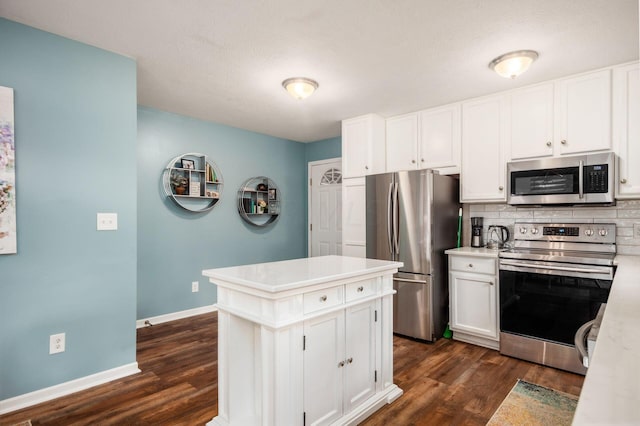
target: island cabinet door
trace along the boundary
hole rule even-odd
[[[345,311],[338,311],[304,322],[303,374],[304,380],[303,390],[304,394],[304,422],[305,426],[330,424],[341,417],[343,412],[343,372],[345,367],[344,352],[345,332],[344,325]]]
[[[345,325],[346,334],[345,349],[345,365],[344,369],[345,385],[344,410],[346,414],[375,394],[377,374],[376,369],[376,344],[378,331],[376,325],[377,316],[376,309],[376,301],[371,301],[347,309]]]

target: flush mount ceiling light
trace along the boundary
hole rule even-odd
[[[489,63],[489,67],[502,77],[514,79],[527,70],[532,63],[538,58],[538,53],[532,50],[521,50],[504,54],[496,58]]]
[[[297,77],[295,78],[289,78],[283,81],[282,85],[287,91],[290,95],[297,99],[304,99],[310,96],[319,86],[317,82],[311,79],[302,77]]]

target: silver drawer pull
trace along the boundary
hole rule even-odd
[[[325,302],[327,300],[327,296],[325,295],[324,295],[320,297],[320,301],[323,302]]]
[[[357,292],[363,292],[364,289],[363,286],[359,286],[357,289]]]
[[[468,264],[468,267],[471,268],[473,267],[473,264],[469,263],[471,264]]]

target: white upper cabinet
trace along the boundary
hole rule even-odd
[[[462,103],[462,159],[460,179],[461,189],[461,202],[479,202],[506,201],[505,179],[506,175],[506,158],[505,153],[507,133],[508,115],[508,101],[506,95],[500,95]]]
[[[343,177],[347,178],[364,176],[372,174],[383,173],[385,170],[385,119],[375,114],[366,115],[342,121],[342,147],[343,169]]]
[[[558,154],[572,154],[612,149],[611,136],[611,69],[605,70],[582,75],[577,77],[560,80],[555,84],[555,104],[556,112],[555,131],[556,139],[560,141]]]
[[[386,120],[386,155],[387,171],[391,172],[407,170],[414,170],[419,168],[418,161],[418,117],[417,113],[404,115],[390,118]]]
[[[387,172],[433,168],[444,174],[459,173],[460,169],[460,145],[461,141],[460,120],[460,104],[456,104],[390,118],[386,122],[386,133],[387,143],[386,148]]]
[[[442,174],[460,173],[461,123],[461,109],[460,104],[453,104],[420,112],[418,116],[419,136],[419,168],[438,169]]]
[[[510,94],[511,120],[510,125],[511,159],[515,160],[549,156],[553,155],[553,135],[554,113],[553,109],[554,101],[554,84],[543,84],[515,91]]]
[[[613,128],[613,137],[615,148],[619,158],[619,162],[617,170],[617,184],[616,197],[620,199],[627,198],[640,198],[640,67],[639,63],[635,63],[614,69]]]
[[[509,93],[511,114],[510,129],[511,159],[515,160],[563,155],[608,150],[612,149],[611,134],[611,70],[606,70],[586,74],[549,83],[523,88]]]

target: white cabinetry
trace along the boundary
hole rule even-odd
[[[347,425],[359,423],[378,409],[400,397],[403,392],[393,382],[393,275],[402,263],[340,256],[321,256],[310,258],[208,270],[202,273],[218,286],[218,415],[208,425],[242,426],[263,425]]]
[[[506,95],[500,95],[462,103],[462,154],[461,177],[461,202],[479,202],[506,201],[505,179],[506,175],[505,167],[506,161],[505,154],[508,118],[507,99]]]
[[[393,172],[407,170],[425,169],[429,168],[439,170],[442,174],[459,173],[460,169],[460,146],[461,140],[460,117],[460,104],[454,104],[437,108],[390,118],[386,122],[386,150],[387,172]]]
[[[407,170],[414,170],[419,168],[418,159],[419,155],[418,148],[418,117],[416,113],[393,117],[386,120],[386,149],[387,171],[391,172]]]
[[[511,145],[511,159],[515,160],[599,151],[611,149],[611,70],[605,70],[512,91],[509,96],[511,112],[509,141]]]
[[[619,157],[619,162],[617,170],[617,178],[616,197],[620,199],[627,198],[640,198],[640,72],[639,63],[635,63],[614,69],[613,139],[616,151]]]
[[[498,287],[497,266],[497,254],[491,257],[480,257],[467,254],[465,255],[452,254],[448,251],[449,257],[450,328],[453,332],[453,338],[459,340],[495,349],[499,349]]]
[[[342,194],[342,254],[346,256],[361,257],[366,257],[366,183],[364,177],[357,178],[343,179]]]
[[[345,120],[342,121],[342,147],[343,169],[343,177],[357,177],[372,174],[383,173],[385,169],[385,123],[384,118],[374,114],[367,115]]]
[[[304,409],[306,425],[330,424],[375,394],[377,377],[376,356],[376,343],[380,340],[378,336],[380,332],[377,322],[376,301],[371,301],[304,322]]]

